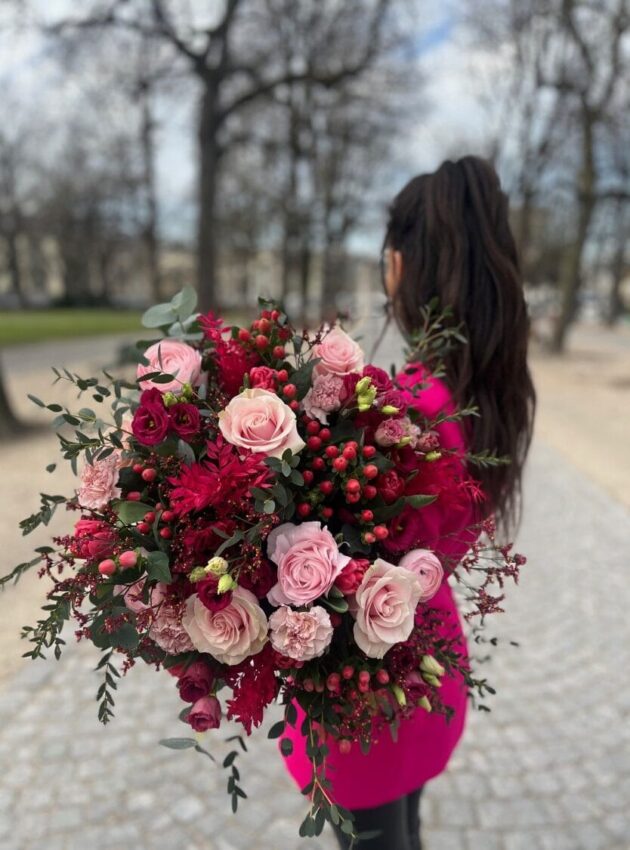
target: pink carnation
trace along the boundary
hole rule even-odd
[[[111,454],[102,460],[96,460],[91,464],[86,463],[81,474],[81,485],[78,492],[78,501],[80,506],[84,508],[98,511],[104,509],[111,500],[120,497],[120,489],[118,485],[119,472],[122,466],[120,450],[116,450]]]
[[[383,447],[389,447],[397,445],[407,434],[406,422],[402,419],[393,419],[389,418],[380,423],[375,433],[374,438],[377,444]]]
[[[182,617],[185,611],[185,602],[178,600],[170,600],[166,598],[166,585],[160,583],[151,591],[151,604],[153,612],[153,620],[148,634],[167,654],[176,655],[194,649],[193,643],[182,623]]]
[[[339,409],[344,392],[344,379],[338,375],[330,374],[318,375],[314,378],[313,385],[304,398],[302,404],[305,413],[312,418],[316,418],[323,424],[327,424],[327,414]]]
[[[271,644],[276,651],[298,661],[307,661],[322,655],[330,643],[333,633],[333,629],[330,617],[327,611],[321,606],[314,606],[307,611],[294,611],[284,605],[274,612],[269,618]]]

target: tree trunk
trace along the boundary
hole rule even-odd
[[[5,239],[7,250],[7,262],[12,291],[15,295],[20,306],[24,308],[28,306],[28,301],[23,289],[23,281],[18,250],[18,233],[12,230],[5,234]]]
[[[204,90],[201,98],[198,133],[200,165],[199,174],[199,206],[197,248],[197,280],[199,300],[199,309],[203,312],[218,309],[217,261],[216,242],[216,221],[217,181],[220,152],[218,139],[216,90],[211,81],[204,81]]]
[[[143,239],[145,247],[148,267],[148,274],[151,293],[154,303],[160,303],[162,298],[157,231],[158,208],[155,169],[155,155],[154,124],[151,112],[149,97],[150,93],[149,87],[144,85],[141,89],[142,105],[141,141],[143,164],[143,177],[146,195],[146,219],[143,231]]]
[[[595,185],[596,179],[594,155],[594,127],[592,117],[586,113],[583,117],[582,134],[582,166],[578,188],[578,213],[575,237],[573,243],[568,247],[563,259],[560,277],[561,306],[559,315],[554,328],[550,346],[553,353],[562,353],[565,347],[567,332],[576,315],[578,303],[578,295],[581,283],[583,248],[588,237],[595,204]]]
[[[623,313],[625,308],[620,291],[625,269],[626,240],[626,229],[625,222],[622,210],[618,210],[619,231],[617,237],[617,244],[614,256],[611,265],[611,285],[606,320],[606,324],[610,327],[614,326]]]
[[[302,322],[305,328],[307,326],[309,317],[308,313],[309,305],[308,301],[311,264],[312,255],[308,237],[308,230],[303,235],[300,253],[300,294]]]
[[[6,389],[4,381],[4,375],[1,360],[0,363],[0,439],[6,439],[17,436],[23,429],[17,418],[13,412]]]

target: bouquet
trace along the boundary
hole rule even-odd
[[[488,586],[517,576],[523,558],[496,544],[492,519],[480,521],[488,543],[475,542],[461,565],[445,563],[423,543],[422,512],[437,499],[481,501],[481,493],[473,476],[454,473],[452,453],[442,447],[433,423],[416,412],[412,394],[381,369],[366,363],[361,347],[338,326],[298,332],[278,305],[262,301],[260,316],[248,327],[231,327],[212,314],[198,315],[192,289],[146,311],[142,322],[156,337],[139,343],[135,380],[104,373],[97,379],[54,369],[57,381],[69,381],[96,406],[73,410],[32,397],[33,402],[53,412],[62,453],[81,480],[72,496],[41,495],[41,509],[20,523],[24,534],[49,521],[60,504],[76,516],[73,532],[39,548],[35,560],[19,565],[1,581],[5,584],[35,566],[53,582],[41,620],[22,632],[34,645],[26,655],[42,658],[47,647],[60,657],[64,622],[74,619],[76,639],[91,641],[100,652],[103,680],[97,694],[99,719],[106,724],[112,716],[117,679],[141,659],[175,683],[184,704],[180,719],[197,734],[220,727],[222,716],[238,721],[248,735],[263,722],[268,705],[280,701],[285,718],[271,727],[268,736],[281,738],[286,724],[296,725],[299,705],[306,714],[301,733],[308,736],[313,781],[303,790],[311,802],[299,834],[319,835],[327,818],[353,836],[351,814],[333,803],[326,774],[327,736],[335,737],[342,752],[359,745],[366,750],[377,731],[387,726],[394,736],[399,720],[417,710],[449,712],[439,697],[442,677],[459,673],[480,696],[492,690],[484,679],[476,679],[455,645],[439,634],[440,620],[430,603],[448,572],[466,589],[467,618],[498,610],[501,597],[488,593]],[[224,761],[233,810],[245,795],[232,751]],[[160,742],[175,749],[193,748],[211,757],[199,734]],[[427,324],[423,339],[445,339]],[[290,755],[291,740],[281,739],[281,752]],[[244,737],[234,737],[246,751]]]

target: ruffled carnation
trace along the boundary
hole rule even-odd
[[[159,582],[151,593],[151,602],[153,618],[149,631],[149,635],[157,645],[170,655],[175,655],[195,649],[193,643],[182,622],[182,618],[185,612],[185,603],[178,599],[171,599],[167,597],[167,586]]]
[[[333,634],[333,629],[328,612],[322,606],[313,606],[307,611],[294,611],[283,605],[271,615],[269,620],[271,644],[276,651],[284,655],[299,661],[306,661],[321,656],[329,645]]]
[[[116,450],[104,459],[95,459],[92,464],[86,463],[82,469],[81,478],[81,485],[78,492],[78,502],[81,507],[98,511],[103,510],[114,498],[119,498],[121,493],[118,483],[119,473],[122,466],[121,454],[120,450]]]
[[[338,375],[330,374],[316,376],[311,387],[302,401],[302,405],[306,414],[312,418],[317,419],[323,424],[328,424],[328,414],[339,409],[344,391],[344,379]]]
[[[277,382],[276,371],[266,366],[256,366],[250,369],[249,376],[251,388],[256,388],[265,389],[273,392],[276,390]]]

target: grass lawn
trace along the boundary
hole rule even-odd
[[[0,311],[0,346],[46,341],[51,339],[79,337],[141,331],[140,318],[142,312],[104,309],[50,309],[52,310]]]

